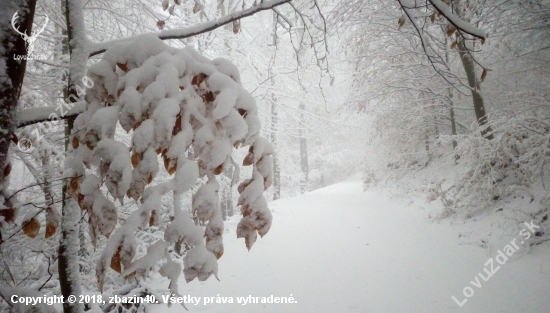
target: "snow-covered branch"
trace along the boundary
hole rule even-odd
[[[86,107],[86,103],[83,101],[75,103],[74,102],[74,106],[69,110],[65,110],[67,109],[61,105],[28,108],[21,111],[17,114],[16,127],[18,128],[31,125],[42,122],[60,120],[65,119],[76,116],[84,111]]]
[[[484,30],[478,28],[471,24],[466,22],[461,19],[451,11],[450,7],[440,0],[428,0],[449,22],[459,30],[463,32],[478,38],[482,39],[486,38],[487,34]]]
[[[156,34],[161,40],[176,39],[181,39],[194,36],[211,31],[232,22],[252,15],[262,11],[271,9],[275,7],[291,1],[292,0],[271,0],[262,2],[247,9],[231,13],[215,20],[209,21],[190,27],[182,29],[164,30]],[[46,107],[27,109],[19,113],[17,119],[17,128],[51,120],[51,114],[56,112],[57,106]],[[118,43],[134,40],[136,37],[129,37],[120,39],[108,41],[100,43],[91,43],[89,46],[89,57],[103,53],[108,48]],[[59,118],[62,119],[73,117],[83,112],[85,108],[83,103],[78,103],[70,111],[65,114],[58,114]]]
[[[163,30],[156,34],[161,40],[176,39],[182,39],[194,36],[211,31],[227,24],[255,14],[261,11],[268,10],[280,5],[290,2],[292,0],[272,0],[268,1],[264,1],[247,9],[231,13],[215,20],[209,21],[188,28],[169,30]],[[90,56],[98,55],[106,51],[106,49],[118,43],[134,40],[135,36],[126,38],[108,41],[100,43],[91,44],[90,49]]]

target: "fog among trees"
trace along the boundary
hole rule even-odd
[[[163,296],[185,297],[191,288],[220,280],[206,295],[192,288],[206,312],[245,310],[205,301],[223,291],[224,277],[238,275],[231,257],[248,269],[234,286],[265,286],[267,294],[252,294],[236,288],[224,301],[247,295],[249,312],[318,312],[314,305],[344,312],[380,311],[370,305],[338,305],[338,310],[313,299],[325,291],[305,270],[292,275],[296,283],[313,286],[307,297],[290,289],[277,303],[260,297],[274,295],[279,275],[269,276],[272,270],[285,272],[287,259],[317,262],[307,247],[326,246],[321,263],[334,262],[328,275],[349,264],[361,264],[356,273],[370,273],[369,262],[384,262],[390,255],[354,253],[349,261],[339,248],[364,240],[376,246],[369,234],[339,237],[356,215],[357,229],[385,225],[381,230],[401,239],[409,236],[392,227],[392,218],[427,229],[438,223],[452,234],[450,256],[466,244],[491,257],[528,224],[533,233],[513,251],[523,251],[519,263],[541,265],[534,284],[543,294],[550,291],[548,259],[550,235],[550,0],[205,0],[0,0],[0,301],[0,312],[161,312],[198,311],[190,297],[182,303],[164,303]],[[468,296],[459,275],[445,280],[478,311],[498,307],[499,296],[483,302],[482,295]],[[17,297],[73,296],[83,300],[54,304],[17,302]],[[159,303],[102,302],[112,297],[154,297]],[[550,305],[545,298],[529,292],[534,298],[526,312],[535,312]],[[449,296],[440,301],[449,312],[470,305]],[[341,281],[365,293],[373,283],[367,279]],[[272,264],[248,265],[258,248],[267,260],[280,260]],[[471,272],[473,278],[485,262],[474,259]],[[393,208],[378,217],[375,202]],[[400,250],[390,239],[385,251]],[[334,226],[333,236],[318,242]],[[396,310],[398,303],[379,307]],[[425,310],[443,312],[436,305]],[[505,283],[493,282],[505,291]],[[394,303],[381,295],[382,303]]]

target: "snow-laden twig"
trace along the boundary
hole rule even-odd
[[[268,10],[285,3],[288,3],[292,0],[272,0],[270,1],[264,1],[247,9],[234,12],[215,20],[205,22],[188,28],[169,30],[163,30],[156,34],[161,40],[176,39],[182,39],[195,36],[204,33],[208,32],[230,23],[255,14],[261,11]],[[128,37],[128,38],[113,40],[100,43],[95,43],[90,45],[90,56],[98,55],[106,51],[106,49],[118,43],[130,41],[136,38],[134,37]]]

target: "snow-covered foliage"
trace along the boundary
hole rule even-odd
[[[96,268],[97,279],[102,290],[108,266],[127,278],[136,275],[142,277],[161,260],[167,260],[161,269],[162,274],[176,282],[181,270],[168,255],[168,247],[179,242],[193,248],[185,255],[183,271],[188,282],[196,278],[204,280],[217,273],[217,259],[223,255],[222,233],[223,229],[218,193],[220,187],[216,176],[235,163],[230,155],[235,147],[251,146],[243,165],[253,165],[252,177],[240,185],[242,211],[244,216],[240,223],[247,231],[238,231],[238,236],[245,236],[248,249],[253,245],[257,232],[262,236],[269,231],[272,217],[262,192],[272,184],[271,156],[273,149],[270,143],[258,136],[260,127],[255,100],[241,85],[238,70],[226,59],[209,60],[190,48],[178,49],[166,45],[154,35],[143,35],[129,42],[119,44],[107,50],[103,58],[91,67],[88,74],[96,84],[86,94],[87,110],[77,117],[71,139],[73,151],[67,162],[72,166],[64,174],[72,178],[68,192],[89,215],[90,236],[95,243],[100,234],[109,239]],[[158,211],[161,205],[161,196],[173,191],[173,220],[165,226],[164,240],[160,240],[149,246],[145,255],[135,260],[136,248],[135,231],[147,225],[158,225]],[[194,224],[190,216],[181,210],[181,194],[190,190],[201,176],[208,180],[193,194],[192,213],[205,228]],[[131,199],[139,201],[139,207],[118,226],[115,199],[122,204]],[[150,185],[159,171],[159,157],[163,159],[164,167],[171,179],[154,185]],[[115,139],[115,130],[118,125],[132,135],[131,146]],[[85,168],[96,169],[95,174]],[[106,195],[102,186],[109,190]]]
[[[548,218],[548,198],[547,189],[550,183],[550,175],[546,166],[550,161],[550,129],[546,121],[550,118],[546,109],[541,109],[536,106],[520,105],[516,104],[507,111],[492,115],[491,125],[495,135],[493,140],[487,140],[475,133],[458,137],[458,145],[456,151],[459,165],[463,170],[457,177],[452,187],[444,194],[439,194],[434,198],[441,198],[449,209],[470,213],[481,207],[490,207],[495,203],[501,202],[509,203],[511,199],[521,198],[538,204],[534,209],[523,208],[524,213],[530,215],[541,224],[544,217]],[[451,138],[447,137],[440,140],[447,146]],[[529,108],[530,113],[522,112]],[[538,104],[543,103],[539,98]]]
[[[439,200],[442,207],[441,216],[456,215],[463,218],[469,218],[493,210],[517,212],[510,218],[516,221],[534,220],[548,232],[548,188],[550,177],[547,167],[549,161],[548,84],[548,28],[533,26],[547,23],[547,16],[528,4],[506,4],[493,10],[492,2],[429,1],[427,7],[413,9],[414,3],[406,9],[396,4],[377,6],[370,11],[371,3],[345,1],[355,6],[356,10],[347,10],[342,6],[342,14],[361,27],[354,28],[348,39],[352,52],[356,57],[354,83],[349,99],[354,108],[373,116],[371,150],[376,150],[376,158],[369,152],[365,153],[364,178],[365,187],[371,187],[382,182],[405,180],[408,189],[419,188],[427,193],[428,200]],[[434,2],[444,6],[465,21],[483,21],[482,26],[490,35],[482,41],[458,29],[433,6]],[[514,22],[516,16],[529,16],[529,20]],[[486,111],[480,113],[480,102]]]

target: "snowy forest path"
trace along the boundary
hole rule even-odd
[[[482,272],[489,257],[486,250],[470,245],[459,245],[456,230],[443,223],[435,223],[409,198],[376,191],[363,191],[361,181],[348,181],[292,198],[283,199],[270,203],[274,218],[270,233],[257,241],[248,254],[242,239],[236,239],[234,232],[224,233],[225,255],[219,260],[220,282],[210,278],[207,282],[185,284],[180,278],[181,295],[233,297],[235,304],[204,304],[203,298],[198,306],[187,304],[190,312],[425,312],[431,313],[452,312],[532,312],[548,312],[550,301],[547,296],[550,289],[550,248],[532,249],[527,256],[507,262],[487,281],[478,278],[481,288],[471,285],[478,273]],[[249,297],[294,297],[296,304],[237,304],[237,297]],[[464,301],[463,289],[468,286],[475,292],[461,308],[450,297],[455,296],[458,301]],[[159,307],[158,312],[178,312],[182,307],[175,306],[169,309]]]

